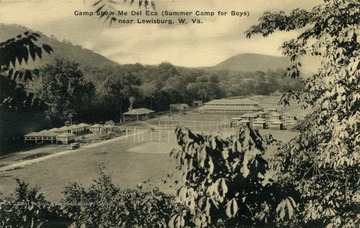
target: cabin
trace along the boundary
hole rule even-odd
[[[43,143],[45,142],[50,143],[52,144],[56,142],[56,136],[59,134],[49,130],[42,130],[44,131],[40,131],[39,134],[41,137],[41,142]]]
[[[273,120],[282,120],[283,118],[283,114],[282,114],[278,112],[272,112],[270,113],[269,114],[269,118]]]
[[[71,127],[69,126],[64,126],[60,128],[57,128],[59,129],[54,132],[61,134],[64,133],[71,133]]]
[[[24,141],[25,143],[30,142],[34,142],[36,144],[40,142],[41,142],[41,137],[40,133],[36,132],[33,132],[29,133],[25,135],[24,136]]]
[[[192,107],[198,107],[203,105],[203,101],[199,100],[193,100],[191,104]]]
[[[75,142],[75,134],[69,133],[64,133],[60,134],[56,136],[57,144],[69,144]]]
[[[278,112],[278,109],[276,108],[269,108],[268,111],[269,114],[276,112]]]
[[[247,113],[243,115],[242,114],[241,118],[247,120],[251,122],[256,118],[258,117],[258,114],[256,113]]]
[[[155,116],[155,111],[145,108],[138,108],[136,109],[132,109],[127,112],[123,114],[125,123],[127,121],[134,121],[145,120],[156,117]]]
[[[97,124],[95,124],[91,126],[90,125],[89,130],[90,132],[96,134],[100,134],[101,132],[102,127],[103,129],[103,125]]]
[[[269,114],[263,111],[259,111],[261,112],[257,112],[256,114],[259,118],[268,119],[269,118]]]
[[[266,129],[267,125],[266,124],[266,120],[263,118],[258,118],[254,119],[253,123],[253,127],[257,129]]]
[[[73,125],[69,128],[71,128],[71,133],[78,135],[79,134],[83,134],[88,133],[90,129],[90,125],[85,123],[79,123],[81,124]]]
[[[270,129],[273,130],[284,130],[285,128],[285,126],[283,122],[281,121],[271,121],[270,123],[269,121]]]

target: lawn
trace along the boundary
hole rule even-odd
[[[177,177],[168,178],[167,175],[176,172],[175,167],[175,161],[169,157],[169,153],[175,144],[164,143],[157,145],[153,144],[126,142],[116,140],[108,143],[80,150],[75,153],[70,154],[26,166],[22,168],[0,173],[0,179],[1,183],[0,190],[3,193],[2,198],[9,197],[16,186],[15,177],[25,181],[32,186],[36,185],[41,188],[40,192],[44,193],[46,199],[56,202],[61,199],[61,193],[69,182],[80,182],[87,188],[98,176],[98,167],[101,162],[105,167],[105,172],[111,176],[114,183],[121,188],[136,188],[137,183],[143,183],[144,189],[148,189],[158,187],[163,191],[170,193],[175,193],[174,181]],[[136,149],[132,151],[127,151],[132,148]],[[149,180],[145,185],[143,182]]]

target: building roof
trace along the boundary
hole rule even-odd
[[[242,105],[258,105],[258,103],[249,99],[245,99],[247,98],[243,99],[215,99],[204,104],[209,105]]]
[[[73,126],[78,128],[87,127],[91,126],[91,125],[84,123],[79,123],[81,124],[73,125]]]
[[[215,110],[213,109],[224,111],[245,111],[243,112],[250,111],[255,111],[262,110],[262,108],[261,107],[249,106],[225,106],[205,105],[201,107],[200,106],[199,110]]]
[[[28,137],[36,137],[41,136],[39,132],[33,132],[29,133],[23,136]]]
[[[39,131],[39,135],[45,137],[57,136],[58,134],[58,133],[48,130],[44,130],[40,132]]]
[[[266,122],[266,120],[262,118],[256,118],[255,120],[254,118],[254,123],[262,123]]]
[[[260,111],[255,114],[261,115],[263,114],[267,114],[267,113],[263,111]]]
[[[71,130],[71,128],[67,126],[62,126],[64,127],[59,128],[58,131],[64,131]]]
[[[145,108],[137,108],[139,109],[134,109],[127,111],[129,112],[124,113],[124,115],[139,115],[146,114],[155,113],[155,111]]]
[[[268,115],[272,116],[282,116],[283,114],[277,112],[273,112]]]
[[[75,137],[75,135],[71,133],[63,133],[58,135],[57,134],[56,138],[68,138]]]
[[[59,128],[53,128],[48,131],[53,131],[54,132],[59,130]]]
[[[95,124],[89,127],[94,128],[102,127],[104,126],[99,124]]]
[[[269,122],[270,125],[274,125],[285,124],[281,121],[273,121]]]
[[[245,118],[250,117],[254,118],[258,116],[258,114],[256,113],[247,113],[241,116],[242,117],[244,118],[245,116]]]

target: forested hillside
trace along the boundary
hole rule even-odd
[[[86,66],[87,65],[103,67],[119,65],[103,56],[96,53],[79,45],[72,44],[69,40],[59,40],[53,36],[49,37],[41,33],[41,31],[35,31],[41,36],[40,41],[49,45],[50,45],[55,52],[51,55],[44,55],[41,61],[29,61],[28,65],[23,64],[21,67],[28,68],[34,68],[43,66],[47,63],[51,63],[56,59],[60,59],[64,58],[70,61],[74,61],[78,63],[82,66]],[[13,24],[9,25],[0,23],[0,41],[4,41],[12,38],[18,35],[27,31],[33,31],[23,26]]]
[[[127,112],[131,102],[134,108],[145,107],[157,112],[168,110],[171,103],[185,103],[190,104],[194,100],[201,100],[205,102],[218,98],[237,96],[268,95],[276,91],[284,92],[290,90],[297,90],[301,88],[301,79],[292,80],[284,77],[286,70],[282,69],[249,72],[229,70],[212,70],[200,68],[188,68],[175,66],[170,63],[162,63],[158,65],[149,65],[135,64],[121,65],[91,51],[66,41],[58,41],[55,37],[50,38],[38,32],[39,36],[34,42],[50,45],[53,51],[50,55],[41,54],[41,59],[29,60],[27,64],[16,64],[16,68],[23,68],[33,70],[32,80],[21,81],[26,93],[31,94],[32,99],[39,99],[48,106],[39,110],[35,109],[27,110],[14,108],[14,105],[9,111],[2,105],[2,129],[12,129],[1,133],[3,142],[9,139],[15,140],[21,139],[23,134],[33,131],[41,130],[46,126],[61,126],[70,119],[75,122],[86,122],[91,123],[109,120],[119,121],[122,113]],[[2,33],[1,37],[17,36],[17,32],[21,33],[27,29],[21,26],[0,24]],[[6,124],[17,123],[16,127],[11,127]],[[12,96],[11,100],[18,99]],[[21,104],[21,100],[15,103]],[[24,115],[30,117],[24,119]],[[21,121],[17,121],[18,116]]]

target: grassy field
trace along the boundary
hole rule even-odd
[[[15,177],[23,180],[33,186],[37,185],[48,200],[57,201],[61,200],[61,193],[69,182],[77,182],[82,183],[85,187],[90,186],[93,180],[98,177],[98,164],[103,163],[105,167],[105,172],[111,176],[114,183],[121,188],[136,188],[136,184],[149,180],[149,183],[143,184],[144,189],[158,187],[163,191],[170,193],[174,193],[174,180],[177,179],[176,174],[171,178],[166,179],[168,173],[174,173],[175,169],[175,161],[169,157],[169,153],[175,144],[162,143],[158,145],[143,143],[122,142],[118,140],[113,142],[80,150],[75,153],[25,166],[23,168],[0,173],[0,190],[3,194],[2,198],[10,197],[16,186]],[[162,183],[165,178],[167,183]],[[131,152],[128,150],[134,148]]]

